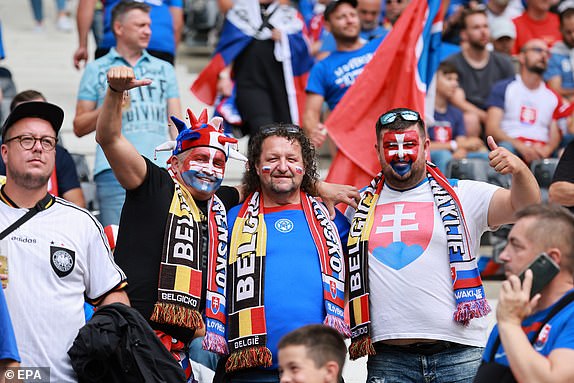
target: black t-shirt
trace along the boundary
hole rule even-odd
[[[559,161],[554,174],[553,178],[552,183],[559,181],[563,181],[571,183],[574,183],[574,141],[571,141],[566,147]],[[569,208],[572,213],[574,213],[574,205],[567,208]]]
[[[173,180],[166,170],[155,165],[146,158],[147,168],[147,174],[143,183],[136,189],[127,191],[126,198],[121,215],[117,244],[114,254],[115,261],[126,274],[128,283],[126,290],[132,306],[146,318],[154,329],[160,330],[186,343],[192,339],[194,331],[177,326],[160,324],[149,321],[156,301],[164,234],[170,206],[175,188]],[[232,187],[223,186],[218,190],[217,194],[227,209],[239,204],[239,195],[236,189]],[[207,201],[195,201],[199,209],[205,213],[207,208]],[[205,245],[202,249],[208,249]],[[201,257],[205,260],[207,256]]]

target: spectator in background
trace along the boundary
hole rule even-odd
[[[324,14],[326,28],[330,31],[336,42],[336,50],[326,58],[316,64],[311,70],[306,89],[307,95],[303,120],[303,129],[313,144],[317,148],[323,144],[327,137],[326,127],[321,123],[321,115],[324,101],[328,104],[330,111],[334,109],[349,87],[354,83],[356,78],[361,74],[364,67],[370,60],[381,42],[380,38],[367,43],[358,36],[360,28],[356,0],[340,0],[328,4]]]
[[[385,11],[383,27],[389,31],[396,22],[401,14],[411,1],[409,0],[386,0]]]
[[[517,220],[508,236],[508,244],[500,255],[500,261],[504,263],[506,278],[501,287],[496,312],[497,323],[490,335],[481,366],[474,381],[476,383],[509,382],[574,382],[574,372],[574,297],[574,216],[562,207],[555,205],[532,205],[516,213]],[[546,254],[551,260],[546,260],[548,265],[551,261],[559,268],[559,272],[535,295],[531,297],[531,290],[537,281],[533,278],[546,278],[541,271],[537,276],[531,269],[526,272],[523,281],[518,277],[540,254]]]
[[[75,204],[80,207],[86,207],[85,201],[78,177],[74,161],[69,152],[63,146],[56,144],[56,162],[51,176],[48,182],[48,192],[53,195],[61,197]],[[13,111],[16,106],[24,102],[37,101],[47,101],[43,94],[34,90],[28,90],[18,93],[13,99],[10,106],[10,111]],[[0,158],[0,174],[6,175],[6,168],[4,162]]]
[[[542,76],[547,67],[549,53],[547,45],[543,40],[533,39],[524,45],[518,58],[520,65],[519,74],[515,77],[498,82],[494,86],[487,102],[488,110],[486,133],[493,136],[497,142],[519,156],[527,163],[531,163],[533,160],[552,157],[560,142],[560,134],[555,120],[558,118],[561,101],[560,97],[546,86]]]
[[[176,50],[183,31],[183,0],[143,0],[150,8],[149,14],[152,21],[152,32],[147,49],[149,54],[166,61],[173,65],[175,61]],[[94,19],[94,14],[97,0],[79,0],[76,14],[79,44],[73,56],[74,65],[78,70],[83,62],[88,62],[88,35]],[[95,54],[96,59],[108,53],[111,48],[117,46],[112,17],[112,9],[123,0],[105,0],[103,11],[103,40],[97,47]]]
[[[450,101],[454,95],[458,86],[458,74],[456,68],[451,63],[442,62],[437,69],[434,120],[433,124],[428,126],[428,132],[430,141],[431,161],[438,166],[442,173],[446,174],[447,166],[451,159],[474,158],[481,158],[488,159],[488,153],[486,147],[483,142],[479,137],[471,137],[467,136],[462,112],[451,104]]]
[[[150,37],[150,6],[142,2],[122,1],[113,9],[112,20],[117,44],[107,55],[88,64],[80,83],[74,122],[74,132],[79,138],[94,131],[108,86],[106,78],[106,74],[111,67],[121,65],[130,65],[139,77],[150,79],[154,82],[143,91],[136,89],[124,93],[124,105],[122,117],[122,130],[125,136],[141,154],[154,159],[154,151],[158,143],[168,140],[168,115],[181,116],[181,109],[174,67],[167,62],[151,56],[146,50]],[[122,207],[125,197],[125,190],[118,182],[101,148],[97,146],[94,175],[97,191],[97,198],[100,209],[99,218],[103,225],[118,224]],[[168,157],[162,154],[155,162],[161,166],[165,166]],[[171,138],[176,136],[175,128],[171,126]]]
[[[504,19],[512,22],[512,19],[518,16],[523,12],[524,8],[522,4],[522,0],[486,0],[486,10],[488,21],[492,31],[494,32],[493,22],[500,19]]]
[[[496,19],[489,23],[491,32],[491,40],[494,51],[500,53],[511,56],[514,44],[516,37],[516,30],[514,25],[512,21],[508,19],[500,17]]]
[[[64,32],[70,32],[72,29],[72,24],[70,19],[66,11],[66,0],[55,0],[58,15],[56,25],[58,29]],[[43,31],[43,22],[44,18],[43,5],[43,0],[30,0],[34,16],[36,23],[35,29],[38,33]]]
[[[574,213],[574,141],[571,141],[565,148],[554,173],[552,181],[548,191],[549,195],[549,200],[552,202],[557,203],[570,209],[571,212]]]
[[[565,1],[559,7],[560,13],[559,17],[560,25],[561,41],[556,42],[552,47],[550,51],[551,55],[548,63],[548,67],[544,74],[544,79],[550,87],[566,100],[570,101],[574,100],[574,76],[571,58],[574,53],[574,1]]]
[[[549,11],[552,4],[550,0],[526,0],[526,9],[523,14],[513,19],[516,29],[516,38],[512,53],[515,55],[519,54],[522,47],[529,41],[533,39],[541,39],[550,47],[562,38],[560,32],[559,19],[557,15]]]
[[[347,351],[343,337],[334,329],[325,325],[306,325],[285,335],[278,344],[278,354],[280,377],[280,383],[337,383],[342,382],[342,373]]]
[[[497,52],[490,52],[487,48],[490,41],[490,31],[484,10],[478,9],[469,9],[464,11],[461,17],[462,29],[460,34],[463,42],[462,51],[447,58],[446,61],[451,62],[458,69],[460,88],[452,99],[453,104],[464,112],[466,130],[468,136],[480,136],[482,132],[481,125],[486,124],[486,101],[494,83],[513,76],[515,72],[513,63],[509,57]]]

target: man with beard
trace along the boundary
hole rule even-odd
[[[229,211],[230,240],[228,270],[228,342],[230,354],[225,366],[230,382],[279,382],[277,342],[287,333],[305,325],[325,323],[349,337],[348,327],[343,318],[345,284],[344,247],[349,226],[344,216],[338,212],[334,221],[330,220],[324,206],[315,199],[316,191],[314,186],[318,177],[314,147],[297,125],[272,124],[262,128],[250,141],[248,153],[248,166],[244,178],[248,196],[243,204]]]
[[[362,72],[365,65],[370,61],[382,38],[378,38],[366,43],[359,37],[360,25],[356,0],[340,0],[331,2],[326,8],[324,14],[325,26],[335,38],[337,49],[326,58],[319,62],[312,68],[306,88],[307,95],[305,109],[303,117],[303,129],[315,147],[320,147],[327,138],[327,128],[320,122],[323,102],[327,102],[329,109],[333,110],[348,89]]]
[[[77,378],[67,353],[81,327],[85,324],[84,299],[97,306],[118,302],[129,304],[126,293],[122,290],[125,284],[125,275],[114,262],[102,227],[89,212],[61,198],[52,196],[47,192],[48,182],[55,166],[55,149],[57,142],[57,134],[63,122],[64,112],[59,106],[45,102],[31,101],[17,105],[8,117],[2,129],[2,157],[6,166],[6,176],[5,183],[0,190],[0,227],[7,229],[1,234],[3,253],[8,259],[8,283],[5,294],[23,367],[50,367],[51,381],[64,382],[76,382]]]
[[[528,163],[534,160],[552,157],[560,142],[560,133],[555,120],[560,117],[561,98],[553,91],[548,88],[543,80],[543,74],[547,67],[549,55],[548,47],[543,40],[533,39],[524,45],[519,55],[520,71],[516,77],[501,81],[495,84],[487,101],[488,111],[486,130],[487,134],[491,135],[503,146],[517,154]]]
[[[460,89],[451,100],[453,104],[464,112],[467,134],[471,136],[479,136],[482,132],[482,127],[486,122],[486,100],[494,83],[513,76],[515,72],[513,64],[509,57],[497,52],[491,52],[486,48],[490,41],[490,33],[486,12],[482,9],[469,9],[464,11],[461,20],[462,25],[461,36],[461,52],[453,55],[445,60],[456,66],[459,76]]]
[[[553,45],[550,51],[551,55],[548,64],[548,68],[544,74],[544,79],[550,87],[560,94],[564,98],[570,101],[574,99],[574,78],[571,57],[574,53],[574,1],[566,1],[561,4],[559,8],[560,14],[560,30],[562,39]]]
[[[471,382],[479,365],[486,340],[487,315],[490,311],[475,260],[482,232],[510,221],[515,210],[540,201],[540,191],[534,177],[525,163],[488,137],[490,166],[500,173],[512,175],[512,186],[509,190],[478,181],[446,179],[432,164],[426,162],[430,144],[425,132],[425,126],[418,112],[399,107],[384,113],[376,123],[376,148],[382,170],[364,190],[358,208],[347,213],[352,220],[348,244],[351,336],[350,357],[354,359],[369,354],[367,381],[412,382],[428,381]]]

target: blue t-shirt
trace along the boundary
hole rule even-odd
[[[574,349],[574,304],[570,303],[567,307],[564,308],[547,323],[536,340],[533,345],[536,351],[544,356],[548,356],[554,349],[563,348]],[[543,321],[554,305],[544,310],[539,312],[527,318],[522,322],[522,327],[531,341]],[[490,335],[484,352],[483,359],[485,362],[489,362],[495,342],[499,335],[498,326],[495,326]],[[494,356],[494,362],[502,365],[509,366],[507,358],[501,343]]]
[[[11,359],[20,362],[16,341],[4,294],[3,290],[0,286],[0,359]]]
[[[130,99],[128,106],[122,111],[122,134],[134,145],[138,152],[159,166],[165,167],[169,154],[165,152],[158,153],[157,160],[154,160],[154,151],[157,146],[169,140],[168,125],[168,112],[167,105],[169,99],[179,98],[179,94],[174,67],[165,61],[155,58],[145,51],[133,68],[137,79],[147,78],[152,80],[152,84],[144,87],[134,88],[129,91]],[[102,105],[107,89],[107,72],[111,67],[121,65],[132,66],[123,59],[113,47],[108,54],[87,64],[79,88],[78,100],[95,101],[98,108]],[[99,144],[96,150],[94,175],[111,168]]]
[[[273,359],[272,369],[278,368],[277,351],[277,345],[282,336],[304,325],[322,323],[326,315],[323,297],[323,285],[321,275],[321,267],[317,250],[302,208],[294,205],[283,207],[265,209],[264,218],[267,230],[264,292],[265,314],[267,329],[267,346],[272,353]],[[341,213],[337,212],[335,223],[339,231],[342,243],[346,245],[349,227],[349,223]],[[241,205],[231,209],[228,213],[229,233],[231,233]]]
[[[457,137],[466,135],[466,133],[462,111],[449,103],[445,112],[441,113],[435,110],[434,115],[435,122],[428,127],[429,139],[433,141],[445,143],[455,139]]]
[[[370,41],[357,50],[351,51],[336,51],[330,54],[329,56],[315,64],[310,73],[306,89],[307,92],[318,94],[324,98],[331,110],[333,110],[350,86],[354,84],[355,80],[362,72],[364,67],[372,58],[374,53],[383,39],[379,38]]]
[[[558,42],[551,48],[551,55],[548,62],[548,67],[544,74],[544,80],[547,81],[554,77],[560,77],[561,81],[561,87],[565,89],[574,89],[574,77],[572,69],[572,65],[570,55],[570,49],[562,42]]]
[[[167,52],[175,56],[175,42],[172,18],[169,8],[174,7],[183,8],[183,0],[140,0],[151,7],[150,12],[152,34],[147,49],[156,51]],[[115,38],[112,31],[111,20],[111,15],[112,9],[122,0],[103,0],[104,8],[104,34],[100,48],[110,48],[116,46]]]

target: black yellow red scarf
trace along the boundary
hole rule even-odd
[[[468,325],[471,319],[487,315],[491,310],[486,298],[475,259],[472,253],[473,248],[466,224],[461,204],[456,194],[443,174],[433,165],[427,164],[427,176],[436,206],[440,214],[447,237],[446,252],[449,256],[456,309],[453,315],[454,320],[464,325]],[[374,355],[375,351],[371,340],[371,331],[368,272],[368,239],[371,232],[375,208],[384,183],[384,176],[380,172],[365,190],[353,218],[348,239],[348,265],[349,273],[351,337],[352,342],[349,348],[350,358],[356,359],[365,355]]]
[[[202,319],[199,310],[202,294],[201,246],[201,213],[189,192],[174,179],[175,187],[165,231],[159,277],[158,296],[151,319],[156,322],[180,326],[194,330],[202,327]],[[224,329],[225,322],[216,311],[214,302],[225,304],[225,277],[221,278],[221,272],[225,275],[225,270],[221,270],[221,264],[226,265],[227,241],[228,236],[225,207],[215,194],[208,203],[208,226],[209,234],[207,298],[206,307],[206,319],[213,329]],[[206,336],[209,350],[223,353],[227,350],[223,332],[212,331]]]
[[[269,367],[272,363],[272,355],[266,344],[267,339],[264,300],[264,285],[267,231],[261,206],[263,206],[262,195],[257,191],[247,198],[239,212],[232,233],[229,257],[230,296],[228,345],[231,353],[225,367],[228,372],[251,367]],[[337,227],[330,219],[326,208],[314,198],[301,192],[301,201],[304,213],[319,254],[323,285],[323,295],[327,314],[324,323],[334,328],[347,337],[351,334],[343,316],[345,283],[344,256]],[[251,282],[248,290],[246,281]],[[249,268],[241,266],[249,263]]]

